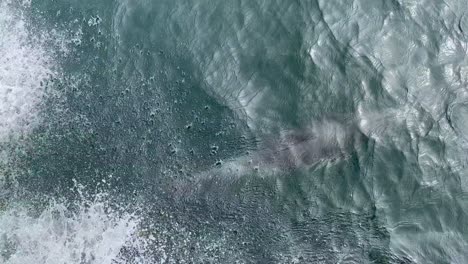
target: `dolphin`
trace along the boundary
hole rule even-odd
[[[295,129],[284,129],[275,134],[267,135],[257,135],[255,140],[256,146],[245,155],[224,161],[219,161],[209,169],[205,171],[197,173],[196,178],[203,179],[214,177],[219,178],[238,177],[254,173],[256,174],[265,175],[289,172],[295,170],[306,170],[318,165],[323,164],[330,163],[346,159],[354,153],[363,149],[369,139],[352,121],[346,119],[342,120],[328,117],[314,122],[310,125]]]
[[[368,129],[364,128],[353,118],[326,117],[312,122],[308,125],[298,128],[284,129],[272,134],[260,133],[254,134],[253,145],[245,154],[226,160],[214,162],[212,166],[189,174],[189,178],[184,177],[176,179],[173,183],[173,198],[185,200],[216,190],[230,190],[230,186],[246,177],[273,178],[281,178],[285,176],[309,172],[323,166],[331,166],[348,160],[352,157],[357,157],[359,163],[365,166],[371,165],[373,149],[375,142]]]

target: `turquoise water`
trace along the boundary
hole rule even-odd
[[[43,0],[0,0],[0,263],[375,263],[468,263],[467,194],[468,73],[466,1],[255,1]]]

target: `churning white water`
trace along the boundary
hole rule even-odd
[[[93,198],[85,198],[83,194],[80,199],[71,204],[46,198],[47,202],[40,209],[23,200],[12,202],[5,198],[3,184],[7,173],[1,168],[7,166],[11,153],[2,148],[3,144],[14,142],[21,135],[26,136],[40,121],[39,116],[41,105],[47,97],[46,82],[59,76],[59,64],[54,58],[54,52],[46,43],[55,42],[53,34],[34,28],[26,16],[31,3],[27,1],[0,0],[0,6],[0,263],[10,264],[43,263],[118,263],[120,251],[123,246],[131,242],[138,220],[134,215],[110,210],[104,194]]]
[[[24,16],[24,11],[27,7],[29,3],[25,2],[19,7],[14,8],[11,1],[0,1],[0,48],[0,141],[4,141],[8,137],[13,135],[18,135],[27,131],[32,128],[37,121],[38,108],[45,95],[45,82],[49,79],[57,75],[57,66],[51,55],[44,45],[47,37],[46,33],[38,32],[31,34],[27,19]]]

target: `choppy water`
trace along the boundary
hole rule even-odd
[[[468,29],[467,2],[463,0],[439,1],[269,1],[81,0],[0,0],[0,263],[320,263],[468,263],[468,175],[466,154],[468,149]]]

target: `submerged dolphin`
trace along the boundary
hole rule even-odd
[[[359,151],[368,139],[353,123],[345,120],[343,121],[333,118],[318,120],[312,125],[298,129],[283,130],[276,135],[266,135],[258,138],[256,148],[246,155],[222,162],[218,162],[218,165],[207,171],[199,173],[207,177],[219,177],[240,176],[255,172],[266,174],[289,171],[299,169],[308,169],[320,163],[331,162],[348,158],[354,151]]]
[[[370,139],[353,120],[332,118],[317,120],[312,124],[299,129],[292,129],[284,130],[274,135],[257,135],[255,147],[245,155],[217,163],[208,169],[197,172],[188,179],[179,179],[174,182],[174,193],[175,197],[186,199],[192,195],[204,193],[207,188],[223,189],[246,176],[271,177],[288,175],[295,170],[307,171],[321,165],[328,165],[347,160],[354,155],[358,156],[359,162],[368,162],[367,158],[371,158],[368,151]]]

